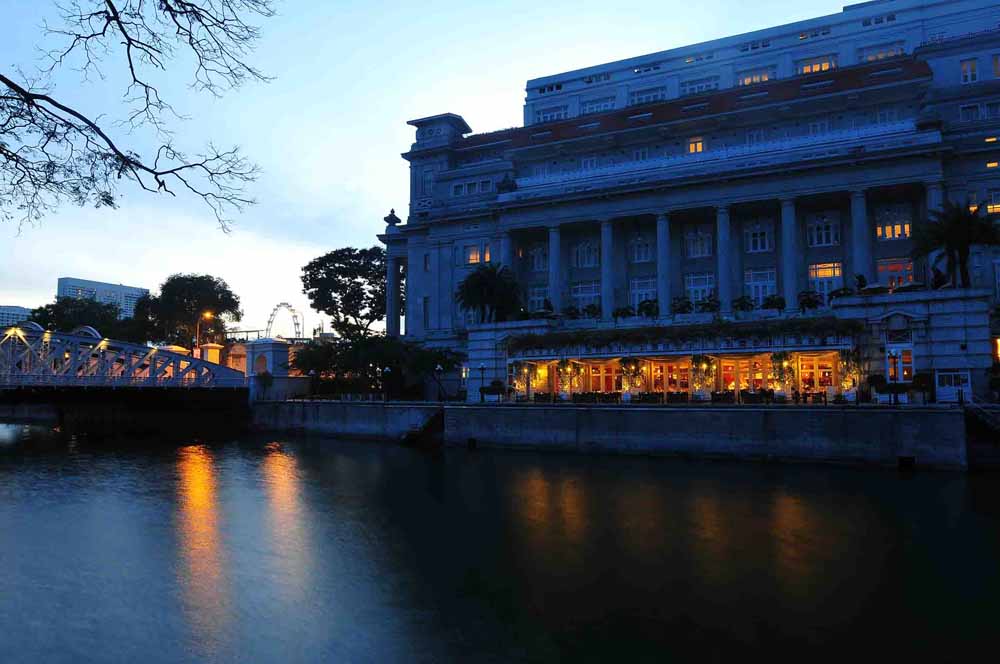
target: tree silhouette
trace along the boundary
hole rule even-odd
[[[946,201],[941,210],[931,210],[926,220],[915,227],[913,236],[914,246],[911,256],[915,258],[926,257],[933,253],[940,252],[931,268],[938,268],[937,263],[943,258],[945,262],[945,273],[952,286],[971,287],[971,281],[968,264],[972,246],[977,245],[1000,245],[1000,234],[992,217],[984,216],[982,206],[973,211],[967,207]]]
[[[521,307],[520,289],[512,272],[507,267],[498,267],[494,264],[486,264],[478,267],[460,282],[455,297],[456,301],[463,309],[476,312],[478,323],[507,321],[520,311]]]
[[[217,96],[250,80],[266,80],[262,74],[244,60],[260,33],[248,20],[272,16],[270,0],[51,0],[61,18],[58,25],[45,25],[44,35],[56,44],[46,52],[45,63],[35,72],[0,69],[0,219],[18,218],[20,223],[32,222],[63,202],[114,207],[118,185],[124,179],[146,191],[172,194],[184,190],[202,199],[212,210],[222,229],[228,229],[227,214],[253,202],[243,188],[257,176],[257,167],[247,162],[236,147],[220,149],[211,144],[202,152],[190,157],[174,144],[167,120],[178,117],[152,81],[157,76],[171,75],[176,61],[193,63],[193,87]],[[124,114],[117,127],[102,114],[88,114],[54,93],[53,76],[63,68],[78,69],[85,80],[102,78],[106,60],[128,80],[123,96]],[[145,127],[153,132],[156,148],[143,151],[133,134]]]

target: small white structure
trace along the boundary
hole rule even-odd
[[[247,353],[246,360],[247,375],[250,379],[250,401],[267,400],[282,400],[307,394],[309,389],[309,377],[299,376],[290,368],[292,345],[284,339],[262,338],[246,344]]]

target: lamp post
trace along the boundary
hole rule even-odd
[[[484,375],[486,368],[484,363],[480,363],[478,368],[480,376],[480,402],[483,403],[485,402],[485,392]]]
[[[438,385],[439,401],[444,401],[443,390],[443,386],[441,381],[441,377],[444,370],[441,364],[437,364],[434,370],[435,377]]]
[[[387,402],[389,389],[388,382],[391,372],[391,368],[387,366],[382,369],[383,401]]]
[[[200,333],[200,327],[202,320],[209,321],[214,318],[214,314],[210,311],[204,311],[199,316],[196,323],[196,331],[194,343],[194,347],[200,350],[200,342],[201,338]],[[194,355],[194,348],[192,350],[192,358]]]

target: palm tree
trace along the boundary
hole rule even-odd
[[[913,258],[922,258],[936,252],[941,253],[933,262],[932,268],[944,257],[946,264],[946,273],[953,287],[958,285],[960,279],[962,288],[972,287],[968,265],[972,245],[1000,245],[1000,234],[992,217],[982,216],[982,206],[973,211],[963,205],[956,205],[947,200],[942,210],[929,210],[928,219],[914,229],[914,248],[911,254]]]
[[[464,309],[476,312],[478,322],[501,322],[512,318],[521,308],[520,290],[513,274],[507,267],[499,267],[494,264],[484,264],[471,273],[459,284],[455,297],[457,303]]]

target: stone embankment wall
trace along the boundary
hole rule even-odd
[[[965,420],[962,409],[941,407],[691,407],[592,406],[588,407],[528,405],[478,406],[444,405],[443,441],[449,445],[466,445],[587,452],[678,455],[711,458],[763,459],[872,464],[892,466],[911,460],[918,467],[967,468]],[[293,430],[355,438],[398,440],[426,425],[441,407],[436,404],[323,402],[267,402],[254,405],[254,425],[265,430]]]

